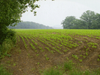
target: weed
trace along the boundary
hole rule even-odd
[[[97,60],[98,61],[100,61],[99,57]]]
[[[70,70],[69,75],[80,75],[84,74],[80,71],[74,70],[75,71],[71,71]]]
[[[88,48],[85,50],[88,51],[90,49]]]
[[[13,63],[13,66],[16,66],[16,63]]]
[[[97,56],[100,58],[100,55]]]
[[[64,50],[64,52],[67,52],[67,50]]]
[[[12,75],[12,73],[10,73],[2,66],[4,65],[0,65],[0,75]]]
[[[69,62],[65,62],[64,65],[64,69],[65,71],[72,70],[73,69],[73,65],[72,61],[67,61]]]
[[[83,47],[86,48],[86,46]]]
[[[84,55],[79,55],[82,57]]]
[[[44,50],[41,51],[44,52]]]
[[[72,55],[73,58],[78,59],[78,56],[76,55]]]
[[[86,52],[87,57],[88,55],[88,53]]]
[[[43,73],[43,75],[63,75],[63,72],[60,71],[56,69],[56,70],[52,68],[48,70],[45,70]]]
[[[46,60],[49,60],[49,57],[46,57]]]
[[[37,65],[41,64],[39,63],[38,61]]]
[[[39,54],[36,54],[36,56],[39,56]]]
[[[70,60],[68,59],[70,58],[66,57],[67,60]]]
[[[82,62],[82,59],[78,60],[81,62]]]
[[[86,58],[86,56],[83,56],[83,58]]]

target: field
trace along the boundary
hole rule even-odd
[[[58,67],[57,65],[63,65],[63,63],[70,60],[74,63],[76,67],[83,71],[88,69],[89,70],[100,68],[100,30],[86,30],[78,29],[80,30],[68,29],[47,29],[37,29],[31,30],[33,29],[27,30],[18,29],[14,30],[17,32],[17,42],[16,47],[13,48],[10,54],[12,55],[5,57],[6,58],[2,59],[1,64],[4,64],[8,70],[9,69],[15,75],[41,75],[40,73],[44,72],[42,71],[48,69],[51,67],[59,68]],[[66,75],[68,75],[66,71],[65,74]]]

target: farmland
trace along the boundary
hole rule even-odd
[[[6,65],[6,67],[10,69],[13,73],[15,75],[40,75],[40,71],[41,73],[43,69],[44,70],[47,69],[51,67],[56,67],[60,64],[61,65],[66,61],[72,60],[73,62],[73,63],[77,64],[76,67],[84,71],[84,70],[89,69],[95,69],[100,67],[100,30],[85,30],[81,29],[77,30],[73,29],[53,29],[33,29],[27,30],[23,29],[17,29],[15,30],[17,33],[17,42],[16,47],[13,48],[10,54],[12,55],[10,56],[8,56],[3,59],[1,63]],[[81,66],[78,66],[79,65]]]

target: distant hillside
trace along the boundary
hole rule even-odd
[[[30,22],[26,21],[28,22],[19,22],[15,27],[9,26],[8,27],[8,28],[13,29],[54,29],[52,27],[46,26],[42,24],[39,24],[34,22]]]

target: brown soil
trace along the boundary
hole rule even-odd
[[[27,45],[27,51],[24,45],[23,41],[20,37],[20,41],[17,41],[16,47],[14,47],[11,51],[11,57],[7,57],[7,56],[1,60],[1,64],[4,64],[6,68],[12,72],[13,72],[13,75],[41,75],[40,73],[41,71],[57,65],[62,64],[66,61],[69,61],[65,58],[68,57],[71,61],[72,59],[74,63],[78,63],[82,66],[78,67],[83,70],[88,69],[92,69],[100,67],[100,61],[97,61],[98,57],[99,54],[100,56],[100,39],[98,39],[86,36],[82,36],[76,37],[78,36],[71,36],[74,38],[73,42],[77,42],[79,46],[74,48],[69,48],[71,49],[66,52],[64,52],[63,49],[67,48],[62,46],[63,47],[59,50],[63,52],[63,54],[61,54],[55,51],[54,54],[48,51],[45,47],[47,47],[51,50],[53,50],[52,46],[48,41],[48,40],[47,39],[46,43],[48,42],[49,46],[46,44],[41,42],[39,39],[40,38],[32,39],[32,40],[33,40],[39,45],[36,45],[31,41],[31,39],[28,39],[28,41],[24,38]],[[98,48],[93,49],[95,48],[90,48],[88,52],[88,55],[86,56],[85,53],[86,52],[84,46],[88,47],[87,44],[89,42],[93,42],[98,44],[97,47]],[[35,47],[37,51],[36,53],[34,49],[32,49],[32,47],[30,45],[31,42]],[[78,60],[73,58],[72,55],[77,55],[79,58]],[[49,57],[49,61],[48,59],[47,60],[45,56],[46,54],[48,58]],[[82,55],[87,57],[85,58],[81,57],[80,55]],[[38,48],[40,47],[44,50],[42,53],[42,50]],[[82,62],[80,62],[79,59],[83,59],[82,60]],[[80,45],[79,41],[83,42]],[[54,34],[58,34],[56,33],[51,33]],[[60,45],[60,44],[61,43],[57,44]],[[86,41],[87,39],[87,43]],[[85,37],[87,38],[84,38]]]

